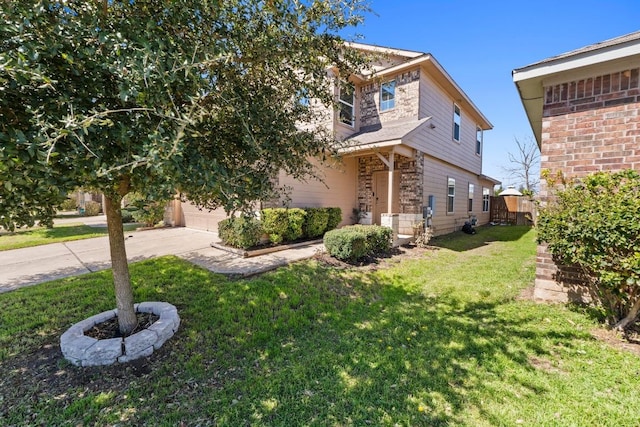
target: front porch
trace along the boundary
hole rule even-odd
[[[363,153],[357,158],[358,174],[358,209],[362,215],[361,223],[391,226],[397,234],[407,238],[413,237],[416,226],[421,225],[423,221],[423,170],[424,162],[422,153],[415,150],[399,146],[395,146],[386,151],[375,151],[368,153]]]

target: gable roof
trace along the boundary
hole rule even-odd
[[[383,62],[374,67],[372,72],[365,72],[355,77],[362,82],[377,78],[381,78],[419,67],[432,77],[435,82],[442,87],[463,110],[472,117],[483,130],[488,130],[493,128],[492,124],[442,66],[431,53],[427,53],[359,43],[347,43],[346,46],[386,58],[394,59]]]
[[[562,77],[569,73],[594,73],[605,68],[612,70],[622,70],[629,67],[632,59],[637,65],[637,60],[640,59],[640,31],[638,31],[577,49],[539,61],[512,71],[512,76],[539,147],[541,143],[542,126],[543,92],[545,82]]]

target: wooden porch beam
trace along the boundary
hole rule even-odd
[[[394,166],[395,154],[392,150],[389,155],[389,161],[388,166],[389,170],[388,181],[388,194],[387,209],[387,213],[392,213],[393,207],[393,199],[394,193],[393,195],[394,183]]]

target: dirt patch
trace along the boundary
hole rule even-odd
[[[339,260],[330,256],[328,253],[324,252],[315,254],[312,258],[324,265],[340,269],[354,269],[368,271],[374,271],[380,268],[392,265],[397,264],[404,260],[424,258],[426,256],[431,254],[440,248],[432,246],[421,248],[411,244],[392,249],[389,253],[366,257],[352,263]]]
[[[634,330],[633,329],[625,333],[613,330],[601,328],[598,328],[591,331],[590,332],[593,337],[617,349],[628,351],[640,357],[640,331]]]
[[[528,359],[530,364],[537,369],[541,370],[548,373],[555,374],[560,374],[564,372],[556,366],[549,360],[534,356],[530,356]]]
[[[519,295],[516,298],[516,300],[534,300],[534,286],[530,286],[520,291]]]

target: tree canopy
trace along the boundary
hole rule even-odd
[[[314,173],[310,158],[332,151],[333,136],[319,128],[299,126],[313,121],[316,111],[305,102],[297,102],[302,96],[317,99],[329,109],[334,101],[326,71],[332,66],[348,76],[358,64],[358,54],[345,48],[338,32],[361,21],[366,7],[361,0],[60,0],[18,1],[0,11],[0,226],[10,229],[39,221],[49,224],[57,206],[77,185],[102,191],[117,217],[121,198],[130,191],[140,191],[152,200],[165,200],[178,190],[201,207],[239,210],[275,191],[273,178],[281,170],[299,178]]]

